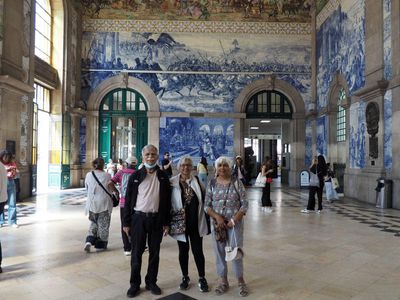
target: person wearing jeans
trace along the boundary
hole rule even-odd
[[[16,189],[14,180],[17,173],[17,167],[16,163],[12,159],[12,153],[4,149],[0,154],[0,160],[4,165],[7,175],[7,193],[8,215],[8,224],[16,229],[18,227],[17,222],[17,218],[16,195]],[[4,212],[0,213],[0,225],[3,225],[5,221]]]

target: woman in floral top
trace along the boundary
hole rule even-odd
[[[227,276],[227,263],[225,259],[225,247],[228,246],[236,247],[230,241],[235,233],[237,246],[243,249],[243,217],[247,211],[248,205],[245,194],[245,190],[242,182],[235,177],[231,176],[232,161],[227,157],[220,156],[215,162],[216,178],[210,181],[207,190],[205,202],[205,210],[208,215],[213,218],[214,222],[211,222],[213,226],[212,234],[213,238],[214,250],[216,258],[217,273],[220,279],[215,291],[217,295],[221,295],[227,291],[229,287]],[[249,292],[243,276],[243,258],[232,260],[233,273],[238,280],[239,292],[239,296],[247,296]],[[226,230],[227,239],[223,240],[219,239],[218,232]]]

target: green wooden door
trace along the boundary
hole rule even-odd
[[[100,120],[99,135],[100,133],[99,140],[99,156],[102,156],[105,160],[106,162],[111,156],[111,117],[106,116],[102,116]]]
[[[148,106],[143,96],[135,90],[127,89],[117,89],[108,93],[104,98],[100,106],[99,117],[99,156],[102,156],[107,162],[109,158],[116,159],[126,159],[125,155],[135,155],[140,161],[141,150],[147,143],[148,128],[147,113]],[[121,151],[121,149],[131,149],[128,151]],[[130,140],[126,143],[126,139]],[[132,138],[127,138],[129,136]]]

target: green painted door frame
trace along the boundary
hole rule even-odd
[[[132,118],[135,120],[136,136],[136,157],[141,161],[141,150],[147,143],[148,128],[147,111],[147,104],[143,96],[135,90],[129,89],[117,89],[108,93],[101,102],[99,113],[99,134],[98,155],[103,157],[107,161],[111,158],[112,150],[112,121],[113,117],[121,117]]]

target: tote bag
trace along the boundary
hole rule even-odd
[[[310,172],[310,180],[309,184],[310,186],[319,187],[319,180],[318,175],[312,172]]]
[[[255,182],[255,186],[258,187],[265,187],[267,178],[265,177],[267,176],[262,176],[262,173],[260,172],[257,177]]]

